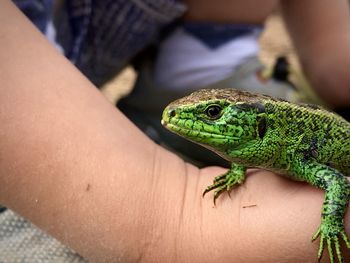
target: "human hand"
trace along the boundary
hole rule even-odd
[[[212,195],[208,194],[202,199],[201,192],[211,183],[213,177],[223,172],[222,168],[210,167],[201,170],[187,169],[189,173],[186,179],[185,190],[180,191],[181,208],[172,210],[175,215],[168,215],[171,221],[178,220],[177,227],[171,231],[176,241],[170,257],[180,262],[317,262],[318,241],[311,243],[311,237],[318,227],[323,199],[323,192],[306,184],[292,181],[270,172],[259,170],[249,170],[246,182],[228,195],[223,194],[218,198],[216,206],[213,205]],[[343,249],[345,258],[349,258],[349,253]],[[156,246],[155,251],[166,251]],[[323,258],[325,260],[329,259],[325,252]]]

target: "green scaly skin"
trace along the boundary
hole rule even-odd
[[[335,262],[335,252],[340,262],[344,262],[340,247],[340,239],[350,248],[350,242],[344,228],[344,218],[350,195],[350,185],[346,177],[350,175],[350,124],[342,118],[330,112],[316,106],[306,105],[300,105],[262,95],[256,95],[231,89],[213,89],[197,91],[188,96],[171,103],[163,112],[162,124],[171,131],[212,150],[224,158],[232,162],[232,167],[227,173],[215,178],[213,184],[207,187],[203,195],[210,191],[214,190],[214,203],[220,194],[231,189],[244,182],[246,169],[250,167],[257,167],[277,172],[285,175],[294,180],[304,181],[325,191],[325,199],[322,209],[321,224],[311,240],[320,239],[320,244],[318,252],[319,261],[326,245],[328,250],[330,261]]]

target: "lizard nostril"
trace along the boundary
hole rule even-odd
[[[169,109],[168,113],[170,117],[175,117],[176,113],[175,109]]]

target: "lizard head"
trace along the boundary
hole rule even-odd
[[[271,100],[272,98],[265,96],[255,95],[245,92],[229,89],[214,89],[210,90],[200,90],[188,96],[173,102],[167,106],[163,112],[162,119],[162,124],[171,131],[181,136],[222,154],[230,150],[240,148],[262,139],[266,131],[265,108],[262,102],[265,98]]]

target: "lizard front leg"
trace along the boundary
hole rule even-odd
[[[350,185],[346,177],[335,169],[322,164],[310,162],[304,163],[300,161],[294,163],[293,167],[296,178],[300,180],[305,181],[325,191],[325,198],[322,209],[321,223],[318,229],[311,239],[313,241],[320,237],[320,243],[318,253],[318,260],[322,259],[321,258],[326,244],[331,263],[335,262],[334,255],[334,248],[340,263],[344,261],[340,248],[340,240],[343,239],[347,247],[350,248],[350,242],[344,227],[344,218],[346,210],[347,209],[350,195]]]
[[[243,183],[245,179],[246,168],[244,166],[233,163],[231,165],[231,169],[224,174],[216,177],[215,178],[212,185],[208,186],[203,193],[203,196],[207,193],[215,189],[216,189],[214,193],[214,205],[215,203],[217,198],[225,191],[229,192],[232,189],[236,186]]]
[[[228,152],[228,155],[232,157],[244,160],[249,160],[254,163],[261,164],[272,163],[278,155],[280,153],[281,145],[280,141],[278,141],[271,139],[265,139],[261,144],[253,146],[249,148],[237,149],[232,150]],[[217,198],[225,191],[229,192],[235,187],[243,183],[245,179],[247,167],[245,165],[239,164],[232,162],[231,169],[224,174],[216,177],[215,178],[212,185],[208,186],[203,193],[203,197],[207,193],[215,189],[214,196],[214,205]]]

